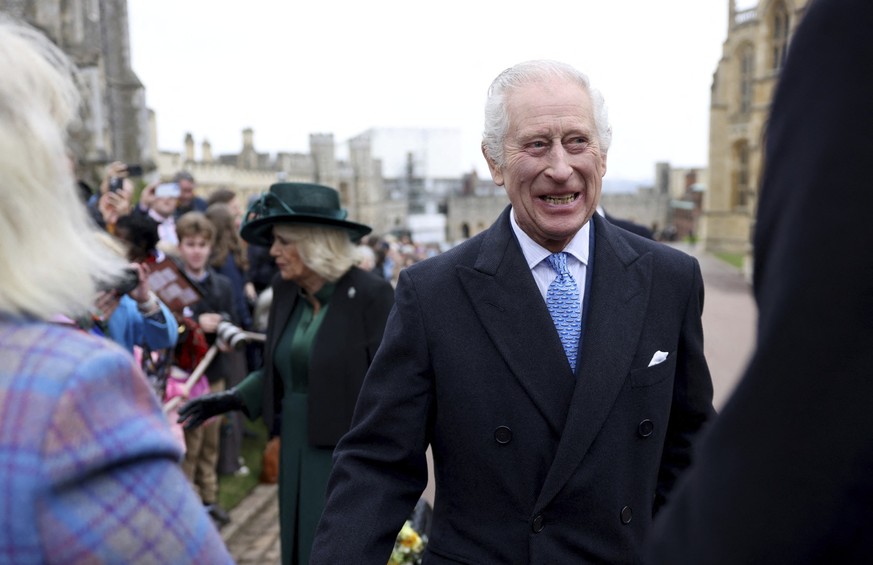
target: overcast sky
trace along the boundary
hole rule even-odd
[[[479,149],[485,93],[492,79],[508,65],[538,57],[562,60],[587,73],[606,98],[614,133],[608,160],[607,178],[652,181],[656,161],[668,161],[678,167],[707,165],[710,86],[727,32],[728,0],[538,0],[444,0],[424,3],[413,0],[250,0],[232,3],[201,0],[128,0],[132,67],[146,87],[146,104],[156,112],[159,149],[181,152],[186,131],[193,134],[199,157],[200,143],[207,138],[215,154],[239,152],[242,128],[253,127],[256,150],[308,152],[309,133],[333,133],[339,143],[372,127],[426,127],[459,129],[462,134],[463,169],[488,174]]]

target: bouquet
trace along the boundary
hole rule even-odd
[[[388,565],[420,565],[422,561],[422,557],[427,543],[427,536],[418,532],[414,529],[411,521],[407,520],[397,536],[394,547]]]

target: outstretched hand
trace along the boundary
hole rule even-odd
[[[242,399],[235,390],[231,389],[226,391],[207,394],[186,402],[178,411],[177,423],[183,424],[184,429],[188,430],[196,428],[214,416],[220,415],[232,410],[244,410]]]

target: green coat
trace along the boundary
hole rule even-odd
[[[315,295],[323,306],[314,318],[311,304],[300,297],[298,285],[284,281],[274,282],[274,301],[272,305],[265,349],[265,367],[249,375],[237,388],[252,419],[263,417],[270,428],[277,408],[281,414],[281,434],[279,485],[282,558],[283,565],[308,563],[313,538],[323,508],[327,482],[330,474],[333,447],[348,427],[361,382],[380,342],[387,317],[393,303],[393,291],[390,284],[358,269],[354,268],[335,284],[327,285]]]

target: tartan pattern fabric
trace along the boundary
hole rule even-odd
[[[181,453],[150,387],[130,355],[106,339],[97,338],[68,327],[0,318],[0,529],[0,563],[30,564],[45,563],[127,563],[138,564],[233,563],[220,537],[179,467]]]
[[[546,302],[571,367],[575,373],[576,361],[581,333],[581,315],[582,311],[579,286],[567,268],[567,253],[561,252],[550,255],[546,259],[557,275],[549,286],[547,291]]]

